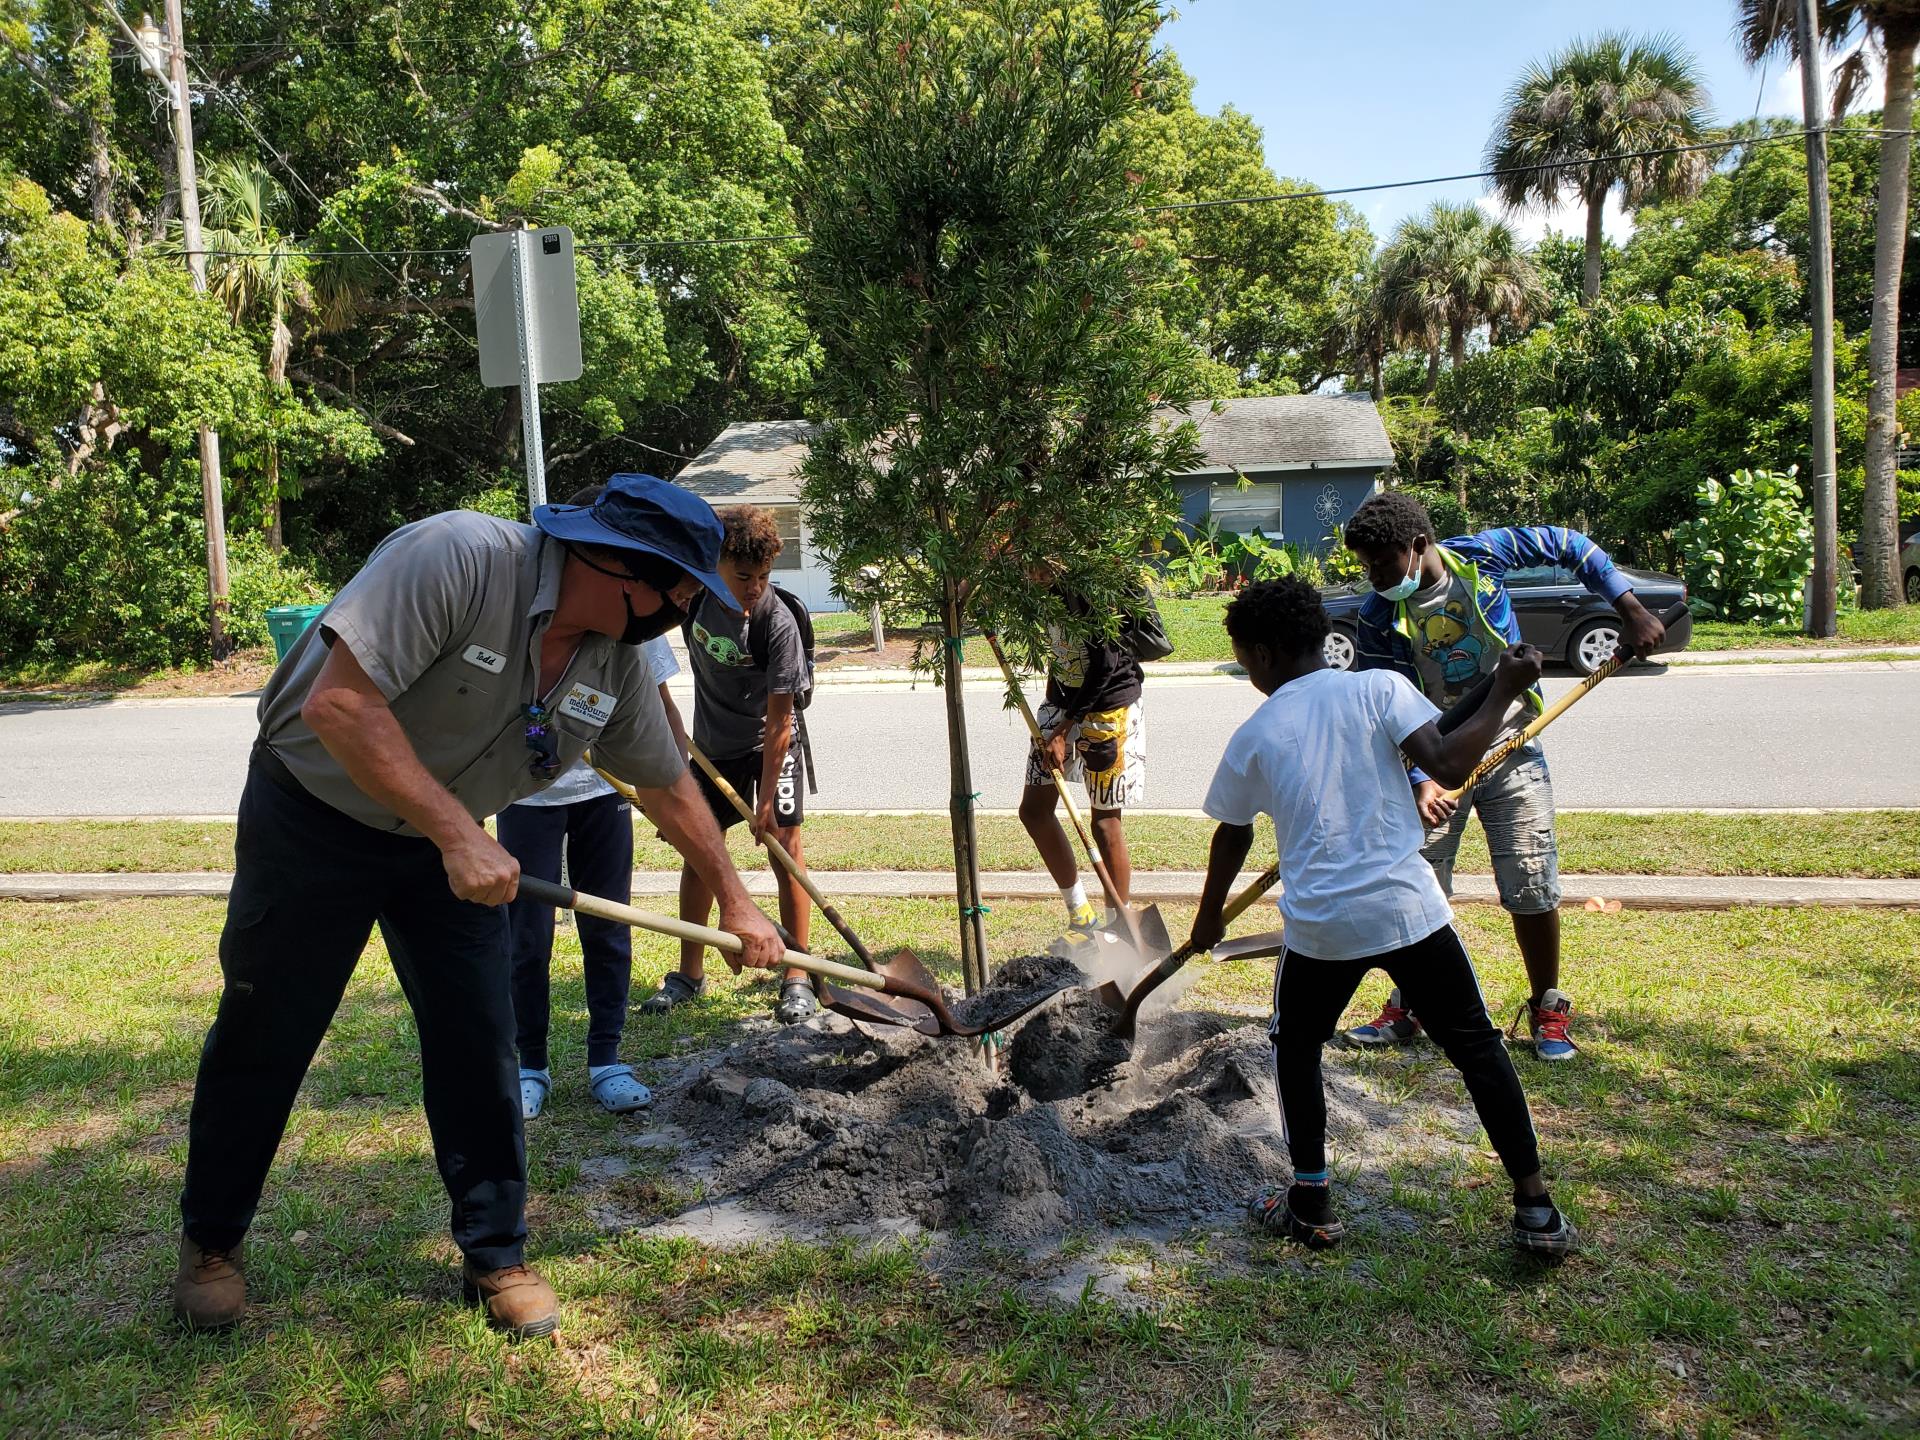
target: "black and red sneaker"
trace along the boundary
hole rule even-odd
[[[1329,1186],[1294,1184],[1284,1189],[1277,1186],[1264,1188],[1249,1201],[1247,1209],[1251,1222],[1267,1233],[1296,1241],[1316,1250],[1331,1249],[1344,1235],[1344,1224],[1332,1211]]]

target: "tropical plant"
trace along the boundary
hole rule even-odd
[[[1674,150],[1700,144],[1708,134],[1708,98],[1701,72],[1691,53],[1667,38],[1640,39],[1613,32],[1580,42],[1524,70],[1509,92],[1486,151],[1487,168],[1497,172],[1492,189],[1509,206],[1554,205],[1570,192],[1587,207],[1582,303],[1590,306],[1600,291],[1604,204],[1610,192],[1619,189],[1627,208],[1695,192],[1712,166],[1707,152]]]
[[[1801,624],[1805,586],[1812,569],[1812,532],[1795,471],[1740,470],[1724,482],[1710,477],[1697,490],[1698,517],[1677,527],[1674,538],[1683,555],[1687,582],[1693,595],[1713,608],[1718,618],[1795,629]]]
[[[1455,370],[1466,364],[1466,336],[1481,324],[1499,320],[1518,322],[1547,303],[1545,288],[1510,228],[1473,205],[1441,201],[1400,224],[1380,261],[1378,306],[1397,340],[1423,345],[1429,351],[1428,394],[1437,384],[1442,339]]]
[[[1825,0],[1817,6],[1822,42],[1830,51],[1845,55],[1835,75],[1834,111],[1842,113],[1866,80],[1874,53],[1884,58],[1885,78],[1880,143],[1869,360],[1870,381],[1863,504],[1858,552],[1863,576],[1862,605],[1879,609],[1905,603],[1899,566],[1897,473],[1899,439],[1896,413],[1901,285],[1907,234],[1916,49],[1920,47],[1920,0]],[[1785,0],[1738,0],[1739,34],[1749,59],[1756,62],[1775,50],[1802,58],[1793,5]]]
[[[1227,569],[1224,545],[1232,542],[1230,536],[1225,540],[1217,518],[1209,515],[1191,529],[1177,528],[1167,536],[1171,551],[1164,563],[1163,573],[1170,593],[1184,598],[1222,589]]]
[[[1171,478],[1200,464],[1194,425],[1165,423],[1166,408],[1191,404],[1197,354],[1160,319],[1178,267],[1142,233],[1141,194],[1123,142],[1128,124],[1144,115],[1159,12],[1154,0],[1003,0],[984,8],[959,0],[859,0],[838,33],[819,116],[805,136],[800,208],[811,241],[799,263],[804,303],[824,356],[816,399],[821,415],[802,472],[815,540],[839,578],[876,565],[894,593],[940,616],[963,974],[970,990],[984,984],[986,959],[961,665],[966,626],[993,626],[1030,658],[1039,652],[1043,621],[1112,634],[1148,543],[1170,529],[1175,513]],[[1064,595],[1084,597],[1089,614],[1070,620]],[[1039,568],[1055,576],[1045,587],[1027,578]]]
[[[207,287],[238,325],[258,315],[266,321],[266,376],[271,395],[278,401],[288,396],[287,372],[294,338],[288,322],[290,313],[314,308],[306,255],[279,228],[291,209],[288,194],[262,165],[249,160],[227,157],[210,168],[201,186],[204,214],[203,244],[207,252]],[[263,483],[269,549],[278,553],[283,544],[279,439],[270,432],[266,439]],[[166,248],[184,254],[177,226]]]

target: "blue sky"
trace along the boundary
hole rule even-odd
[[[1767,114],[1799,115],[1798,71],[1775,59],[1764,73],[1747,67],[1732,40],[1733,0],[1610,0],[1604,5],[1557,0],[1326,0],[1175,0],[1183,14],[1160,34],[1195,80],[1195,104],[1207,112],[1232,104],[1263,127],[1268,166],[1277,174],[1331,187],[1477,170],[1502,96],[1523,65],[1601,27],[1672,35],[1693,52],[1702,66],[1717,121]],[[1485,195],[1483,181],[1376,193],[1351,198],[1381,240],[1399,219],[1438,198],[1472,200]],[[1549,225],[1578,234],[1582,221],[1571,213],[1511,217],[1522,235],[1534,239]],[[1628,232],[1626,217],[1608,215],[1608,231],[1617,238]]]

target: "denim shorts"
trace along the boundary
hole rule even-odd
[[[1428,833],[1423,852],[1445,892],[1451,897],[1454,862],[1470,813],[1477,814],[1485,831],[1501,905],[1513,915],[1555,911],[1561,900],[1552,787],[1547,762],[1537,742],[1527,745],[1475,787],[1448,822]]]

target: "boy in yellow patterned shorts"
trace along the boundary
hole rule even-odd
[[[1045,701],[1036,716],[1046,744],[1030,746],[1019,813],[1069,911],[1068,940],[1088,939],[1103,925],[1100,911],[1088,900],[1072,845],[1056,814],[1058,796],[1050,771],[1060,768],[1069,782],[1085,783],[1094,838],[1114,882],[1120,904],[1129,900],[1131,869],[1122,824],[1124,808],[1144,801],[1145,744],[1142,693],[1145,672],[1124,638],[1071,641],[1060,627],[1048,627],[1054,657],[1048,671]],[[1086,615],[1086,602],[1068,597],[1069,612]]]

